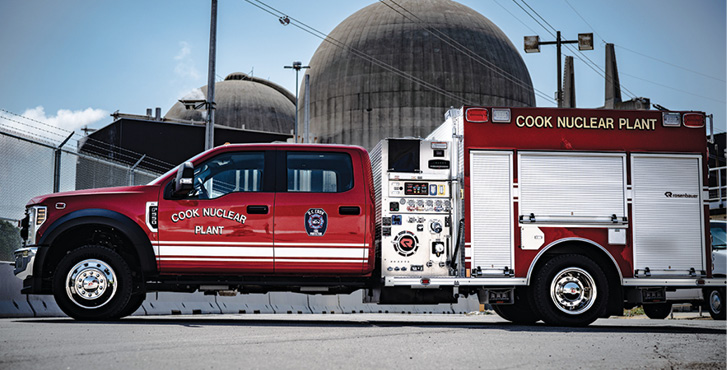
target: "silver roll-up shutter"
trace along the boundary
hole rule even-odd
[[[635,269],[643,271],[648,267],[652,275],[665,274],[685,274],[693,268],[697,272],[704,269],[704,221],[701,188],[701,157],[694,155],[663,155],[633,154],[631,160],[632,166],[634,259]]]
[[[470,156],[470,207],[472,262],[472,269],[480,268],[485,275],[490,274],[502,275],[505,269],[513,269],[514,257],[512,234],[513,234],[512,182],[512,160],[513,156],[511,152],[485,151],[471,151]]]
[[[609,223],[614,215],[622,223],[626,215],[625,186],[626,160],[625,154],[615,153],[560,153],[520,152],[519,163],[520,214],[526,222],[532,214],[537,221],[556,220],[561,223]]]

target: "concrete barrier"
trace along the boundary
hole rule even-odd
[[[67,316],[59,307],[56,302],[54,297],[51,295],[34,295],[30,294],[32,295],[28,295],[28,302],[32,307],[34,311],[36,317],[63,317]]]
[[[363,304],[363,298],[364,290],[358,290],[354,292],[349,294],[341,294],[337,295],[338,300],[338,304],[342,312],[347,314],[371,313],[372,309],[371,304]]]
[[[229,314],[270,314],[275,313],[268,294],[241,294],[233,297],[219,296],[216,297],[216,301],[222,313]]]
[[[280,314],[310,314],[311,311],[308,305],[308,298],[305,294],[284,292],[270,292],[268,295],[270,299],[270,303],[275,313]]]
[[[471,295],[466,298],[461,298],[463,297],[458,298],[458,303],[450,305],[452,306],[453,313],[458,314],[466,314],[472,312],[479,312],[480,308],[479,300],[476,295]]]
[[[181,314],[189,315],[194,314],[218,314],[222,313],[216,301],[216,297],[212,295],[205,295],[201,292],[189,293],[161,292],[147,293],[147,298],[142,305],[146,314],[151,315],[158,315]]]
[[[310,307],[311,312],[315,314],[342,314],[343,312],[338,302],[338,295],[308,295],[308,307]]]
[[[14,276],[13,272],[14,268],[14,263],[8,262],[0,262],[0,317],[34,317],[34,312],[28,301],[27,296],[20,293],[22,286],[22,281]]]

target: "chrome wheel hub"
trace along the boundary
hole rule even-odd
[[[112,268],[106,263],[102,261],[94,259],[88,259],[80,262],[71,269],[67,276],[67,284],[66,289],[68,297],[77,305],[84,308],[91,309],[102,307],[112,299],[116,291],[116,277]]]
[[[563,312],[572,315],[582,314],[592,307],[595,302],[597,292],[595,282],[591,275],[583,269],[573,267],[569,267],[556,274],[551,284],[551,297],[556,307]]]
[[[723,303],[721,299],[720,300],[720,296],[716,290],[714,290],[710,293],[709,302],[712,312],[716,313],[720,313],[723,308]]]

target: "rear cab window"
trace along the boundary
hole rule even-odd
[[[354,187],[354,181],[352,160],[349,154],[340,152],[310,151],[301,152],[289,151],[286,154],[286,173],[287,183],[286,188],[287,192],[320,193],[341,193],[350,190]]]

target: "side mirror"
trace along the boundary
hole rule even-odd
[[[186,195],[193,189],[194,173],[194,168],[191,162],[185,162],[179,166],[175,179],[173,183],[173,195],[176,197],[181,197]]]

